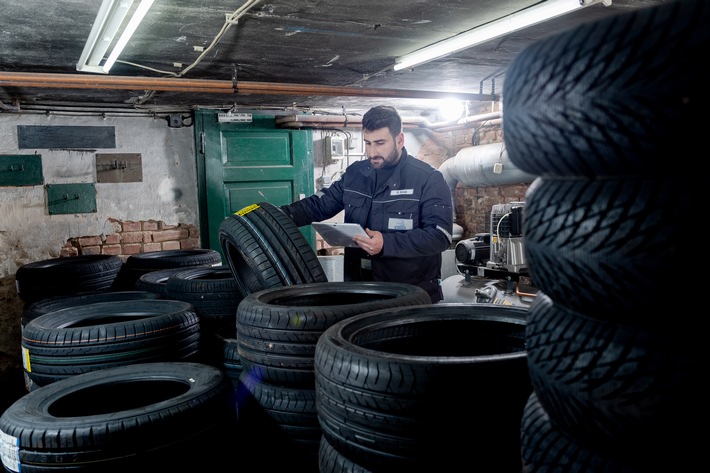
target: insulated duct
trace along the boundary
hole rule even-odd
[[[485,187],[505,185],[520,183],[531,183],[537,176],[520,170],[509,160],[504,143],[489,144],[469,147],[461,149],[455,156],[446,160],[439,168],[453,193],[459,182],[468,187]]]
[[[504,143],[494,143],[490,144],[474,146],[461,149],[454,157],[448,159],[439,167],[451,191],[452,203],[452,208],[455,209],[455,190],[459,182],[467,187],[484,187],[531,183],[537,176],[523,171],[518,168],[509,160]],[[464,230],[454,223],[454,235],[462,234]],[[454,221],[456,216],[454,212]]]

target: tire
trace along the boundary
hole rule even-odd
[[[247,207],[227,217],[220,225],[219,238],[223,254],[237,281],[241,294],[245,297],[251,293],[270,288],[317,282],[327,282],[327,277],[315,253],[291,219],[278,208],[267,202],[262,202]]]
[[[23,330],[21,344],[24,370],[36,385],[45,386],[62,379],[84,373],[122,365],[161,361],[192,361],[198,355],[200,334],[198,317],[191,304],[181,301],[144,299],[140,300],[103,302],[62,309],[38,317],[28,323]]]
[[[208,354],[208,363],[221,368],[232,382],[234,388],[236,389],[238,385],[240,376],[243,370],[243,366],[238,353],[238,348],[236,328],[236,323],[233,322],[220,327],[217,331],[214,337],[215,343],[209,345],[214,345],[215,350],[209,350]],[[213,352],[216,354],[210,359],[209,354]]]
[[[319,447],[319,473],[371,473],[370,471],[353,462],[348,458],[336,450],[327,440],[325,436],[321,436],[321,439]]]
[[[268,439],[268,451],[278,451],[287,458],[292,470],[305,471],[317,471],[318,461],[318,452],[321,435],[321,431],[317,415],[315,390],[311,388],[304,388],[273,385],[254,378],[247,371],[243,371],[239,380],[237,399],[238,399],[238,417],[240,432],[248,432],[251,442],[247,450],[252,452]],[[300,468],[293,468],[297,462]]]
[[[521,426],[523,468],[522,473],[643,473],[651,471],[693,471],[691,470],[677,470],[673,467],[667,470],[643,467],[642,468],[621,464],[617,461],[582,446],[559,432],[550,421],[549,417],[533,392],[524,410]]]
[[[225,265],[185,269],[169,276],[166,282],[165,298],[187,302],[193,305],[200,318],[200,326],[204,336],[209,337],[215,334],[218,329],[226,323],[236,324],[236,310],[243,297],[238,290],[237,283],[229,267]]]
[[[169,250],[147,252],[132,255],[127,258],[123,266],[116,284],[117,290],[127,290],[134,289],[137,281],[141,276],[152,271],[174,268],[186,268],[196,266],[213,266],[222,264],[221,256],[218,250],[195,248],[193,249]]]
[[[357,282],[329,282],[304,284],[266,289],[249,295],[242,300],[237,309],[237,325],[239,354],[244,368],[257,378],[272,384],[288,386],[314,386],[315,379],[314,366],[315,347],[319,337],[328,327],[351,316],[374,310],[432,303],[428,293],[420,287],[402,283],[361,281]]]
[[[689,303],[667,292],[672,285],[668,280],[668,276],[684,274],[696,255],[693,246],[682,243],[687,234],[689,221],[700,212],[700,201],[694,199],[687,183],[673,179],[600,179],[537,178],[527,191],[523,222],[524,250],[533,284],[556,302],[574,311],[615,321],[664,327],[667,323],[667,313]]]
[[[139,270],[153,270],[182,267],[197,266],[209,266],[221,264],[221,256],[216,250],[210,249],[185,249],[181,250],[168,250],[148,252],[131,255],[127,259],[125,264],[127,268]]]
[[[687,180],[687,168],[668,164],[668,156],[691,156],[704,146],[704,115],[710,103],[707,87],[710,76],[706,71],[700,72],[694,58],[710,49],[710,3],[690,0],[670,2],[659,7],[643,9],[590,23],[537,42],[521,52],[510,65],[505,80],[505,114],[503,125],[506,146],[511,161],[522,170],[537,175],[580,176],[650,176]]]
[[[524,406],[532,390],[528,376],[524,341],[527,309],[486,304],[454,304],[444,303],[379,310],[350,317],[328,328],[318,340],[315,355],[316,393],[318,416],[324,436],[331,445],[356,464],[373,471],[455,471],[465,464],[470,471],[520,472],[520,422]]]
[[[160,298],[165,298],[167,291],[167,280],[172,275],[185,270],[184,266],[176,268],[171,268],[160,270],[151,271],[141,275],[135,283],[134,286],[136,290],[151,292],[157,294]]]
[[[547,295],[540,294],[530,307],[526,337],[530,377],[537,397],[557,429],[580,444],[613,458],[634,460],[646,457],[649,452],[665,452],[672,458],[687,458],[703,450],[697,432],[705,427],[709,412],[704,390],[706,365],[703,344],[700,335],[689,334],[686,327],[650,330],[583,316],[554,303]]]
[[[695,471],[705,456],[700,450],[687,457],[676,455],[664,448],[656,450],[648,449],[640,456],[630,461],[624,461],[595,451],[573,440],[562,432],[554,425],[538,399],[536,393],[532,393],[525,407],[521,424],[523,468],[522,473],[644,473],[660,471],[666,472],[677,471]]]
[[[111,289],[123,264],[119,257],[114,255],[82,255],[76,256],[49,259],[25,264],[18,268],[15,275],[17,293],[21,300],[27,304],[31,304],[40,300],[63,295],[69,295],[82,293],[107,291]]]
[[[230,405],[229,384],[220,369],[201,364],[184,362],[167,362],[123,366],[78,375],[28,393],[13,404],[0,416],[0,437],[4,454],[2,458],[6,470],[30,473],[65,471],[99,472],[116,471],[152,472],[157,471],[219,471],[224,463],[224,453],[233,446],[234,414]]]
[[[61,309],[81,306],[92,303],[99,302],[127,301],[139,299],[154,299],[158,297],[158,294],[146,291],[115,291],[111,292],[104,292],[57,296],[32,303],[23,312],[21,320],[21,326],[24,327],[30,321],[41,315]]]

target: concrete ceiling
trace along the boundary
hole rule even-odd
[[[610,15],[670,2],[672,0],[613,0],[609,7],[599,3],[411,69],[395,72],[392,67],[397,57],[541,2],[537,0],[354,0],[337,2],[321,0],[156,0],[109,75],[77,72],[76,65],[100,5],[100,0],[0,0],[0,112],[42,106],[115,107],[159,110],[230,107],[292,111],[340,110],[349,113],[361,111],[377,103],[389,103],[407,111],[425,113],[444,92],[456,92],[462,98],[484,101],[500,98],[505,92],[505,69],[521,50],[538,39]],[[224,31],[226,16],[243,8],[237,20]],[[157,80],[168,80],[169,86],[159,87]],[[193,83],[208,80],[211,88]]]

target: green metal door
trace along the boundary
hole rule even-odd
[[[313,159],[311,130],[276,129],[274,116],[253,115],[250,123],[218,123],[217,112],[212,110],[198,110],[195,117],[196,145],[198,156],[198,191],[200,198],[200,226],[203,245],[209,242],[209,247],[221,252],[219,241],[219,227],[225,217],[251,204],[267,201],[275,205],[283,205],[313,193]],[[301,229],[311,246],[315,248],[315,233],[311,226]]]

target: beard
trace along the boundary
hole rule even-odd
[[[386,156],[380,156],[380,155],[369,158],[371,164],[374,169],[391,169],[395,167],[399,161],[400,157],[396,148]]]

